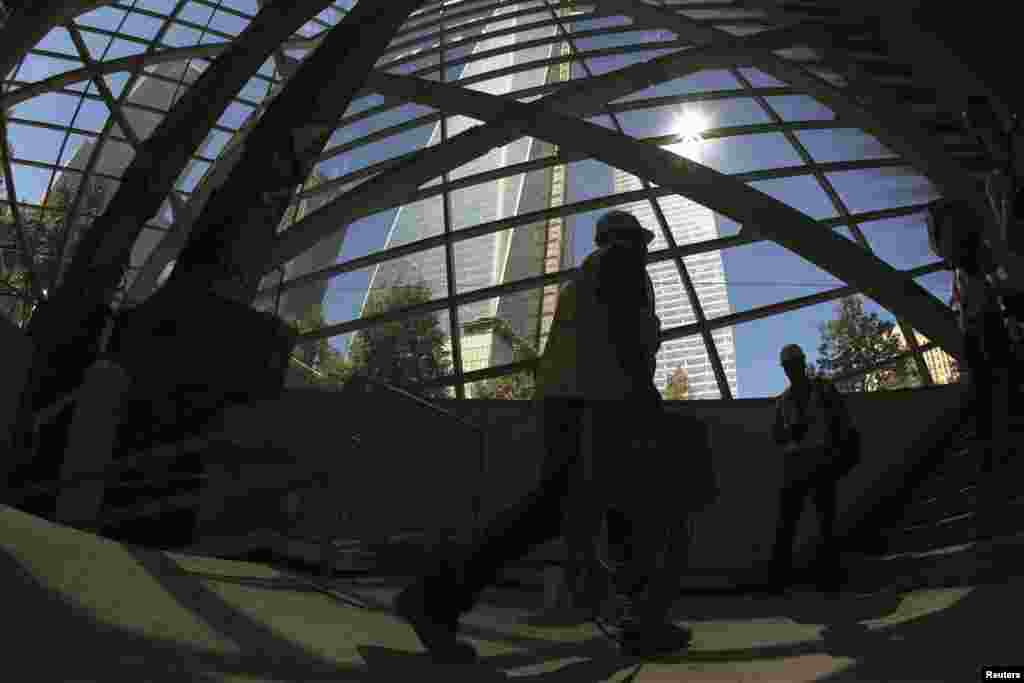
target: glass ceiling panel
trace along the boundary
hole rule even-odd
[[[43,121],[60,125],[67,125],[71,123],[78,101],[77,97],[60,93],[48,93],[15,105],[10,111],[10,116],[14,118],[21,118],[29,120]]]
[[[700,155],[704,164],[721,173],[734,174],[766,169],[803,165],[800,157],[782,134],[772,133],[705,140],[700,146]],[[669,146],[670,151],[675,151]]]
[[[400,156],[421,149],[428,141],[437,124],[428,124],[398,134],[376,142],[353,149],[324,163],[325,173],[332,177],[336,177],[362,169],[385,160]]]
[[[58,52],[78,58],[78,53],[67,30],[62,27],[56,27],[47,34],[33,49],[38,50],[45,50]]]
[[[788,205],[817,220],[829,218],[837,215],[837,210],[830,198],[821,187],[816,178],[810,175],[780,178],[757,181],[749,183],[751,187]]]
[[[784,121],[831,120],[835,118],[835,113],[813,98],[802,95],[793,95],[789,96],[779,96],[765,98],[768,104]]]
[[[613,176],[615,169],[598,161],[590,159],[572,163],[567,166],[567,180],[566,203],[575,203],[606,196],[613,193]]]
[[[639,91],[614,101],[618,102],[657,97],[663,97],[683,95],[712,91],[738,90],[742,85],[726,70],[704,70],[684,77],[671,80]]]
[[[706,128],[713,128],[748,125],[771,122],[769,118],[753,99],[746,98],[741,99],[717,100],[664,106],[650,109],[634,110],[617,114],[626,134],[635,137],[650,137],[674,134],[680,131],[680,121],[684,115],[698,116],[704,123]]]
[[[241,128],[256,108],[233,101],[227,108],[218,121],[218,125],[233,129]]]
[[[728,286],[729,302],[735,311],[745,311],[795,298],[819,293],[831,288],[842,287],[844,283],[804,258],[773,242],[768,240],[722,250]]]
[[[74,134],[69,137],[68,143],[65,147],[61,159],[59,163],[63,165],[70,163],[73,158],[77,155],[84,145],[89,144],[96,144],[97,138],[93,136],[87,136]],[[87,164],[89,158],[82,157]]]
[[[72,125],[76,128],[94,132],[101,132],[109,117],[109,110],[103,102],[87,98],[83,100],[81,108]]]
[[[213,15],[214,9],[206,4],[190,1],[184,6],[182,10],[177,16],[178,19],[190,22],[204,27]]]
[[[750,67],[743,67],[738,70],[750,83],[752,87],[758,88],[763,87],[785,87],[787,84],[758,69]]]
[[[941,270],[914,278],[914,281],[942,303],[949,305],[952,295],[953,278],[951,270]]]
[[[434,109],[416,104],[406,104],[372,116],[361,119],[350,125],[339,128],[332,134],[326,147],[328,151],[335,147],[359,140],[367,136],[436,112]]]
[[[138,0],[135,6],[137,8],[144,9],[164,15],[170,15],[177,4],[175,0]],[[238,0],[229,0],[233,2]]]
[[[182,25],[174,21],[163,37],[163,44],[170,47],[190,47],[199,44],[201,35],[199,31]]]
[[[133,12],[128,15],[121,32],[131,35],[150,41],[153,40],[165,22],[147,15],[141,14],[137,12]]]
[[[13,165],[14,179],[20,201],[39,202],[58,163],[84,167],[89,157],[81,147],[95,138],[32,126],[30,120],[99,133],[110,115],[94,85],[74,121],[78,98],[51,92],[10,108],[9,136],[13,157],[30,163]],[[712,289],[713,254],[686,257],[710,318],[819,291],[842,284],[787,250],[768,242],[723,252],[730,284]],[[816,356],[817,322],[831,317],[831,303],[736,328],[734,358],[723,343],[723,362],[740,370],[740,396],[767,395],[785,388],[784,374],[755,368],[758,363],[776,369],[778,347],[796,340],[811,357]],[[924,203],[939,196],[934,187],[910,169],[887,168],[831,173],[828,177],[853,213]],[[115,7],[103,7],[74,19],[93,59],[143,54],[148,46],[129,37],[150,41],[161,31],[164,19]],[[638,137],[672,134],[673,117],[684,109],[700,111],[712,128],[771,122],[755,101],[745,97],[687,103],[619,114],[628,134]],[[801,165],[801,160],[780,133],[705,141],[700,149],[708,165],[727,174]],[[201,28],[234,36],[244,30],[250,20],[224,9],[233,8],[252,16],[258,12],[257,0],[228,0],[222,3],[190,1],[179,17],[195,25],[171,24],[162,42],[179,47],[229,40]],[[919,214],[865,223],[861,227],[875,252],[894,267],[905,269],[933,262]],[[817,163],[894,157],[877,139],[855,129],[802,130],[795,133]],[[318,166],[328,179],[425,146],[437,128],[433,123],[357,149]],[[68,32],[62,27],[54,29],[34,48],[55,54],[32,54],[18,70],[17,80],[33,83],[83,66]],[[757,181],[750,185],[818,220],[835,216],[835,209],[812,175]],[[621,101],[739,89],[741,85],[727,70],[703,71],[631,94]],[[613,193],[613,168],[592,160],[570,164],[566,203],[606,197]],[[342,260],[381,250],[399,211],[390,210],[350,226],[340,248]],[[357,318],[373,268],[333,279],[327,304],[335,321]],[[767,102],[786,121],[833,120],[833,112],[810,96],[795,94],[769,97]],[[352,124],[334,135],[331,144],[345,143],[432,110],[408,105]],[[453,219],[457,226],[473,226],[493,219],[500,213],[472,212],[471,198],[504,196],[500,188],[518,183],[522,176],[463,190],[455,199],[466,206]],[[604,49],[673,38],[668,32],[634,31],[578,39],[576,49]],[[575,237],[572,261],[577,264],[592,248],[593,223],[611,207],[565,217]],[[676,51],[648,50],[587,59],[596,75]],[[135,153],[125,141],[108,141],[97,168],[102,176],[118,175]],[[512,83],[512,90],[532,88],[548,75],[546,66],[506,78],[478,82],[474,87],[485,91]],[[142,138],[162,119],[156,112],[126,106],[126,114]],[[575,31],[632,24],[626,17],[600,17],[566,23]],[[917,279],[945,303],[949,297],[949,273],[942,272]],[[239,128],[255,110],[235,101],[220,121],[224,126]],[[214,130],[200,152],[209,159],[218,157],[231,137],[226,131]],[[175,9],[175,0],[136,0],[134,8],[167,16]],[[210,166],[204,162],[192,162],[178,186],[190,191]],[[754,68],[739,70],[756,87],[787,87],[783,83]],[[240,95],[258,104],[266,97],[269,82],[252,78]],[[542,45],[486,64],[546,58],[552,48]],[[161,82],[159,91],[167,96],[154,106],[164,111],[185,86]],[[131,76],[127,72],[103,76],[117,98]],[[722,216],[713,216],[717,235],[736,235],[740,227]],[[352,104],[348,115],[385,101],[375,94]],[[472,53],[479,43],[474,39],[446,55],[449,61]],[[507,37],[515,42],[555,33],[550,27]],[[343,15],[331,8],[319,14],[320,21],[334,26]],[[464,243],[469,246],[502,241],[498,234]],[[550,17],[545,12],[517,19],[518,25]],[[718,392],[709,369],[700,380]],[[761,29],[746,23],[737,25],[740,34]],[[448,77],[463,76],[463,67],[450,67]],[[269,59],[260,72],[271,76],[273,61]],[[440,234],[441,224],[433,220],[430,234]],[[440,196],[420,204],[439,207]],[[586,76],[577,61],[572,76]],[[63,87],[84,90],[88,81]],[[419,57],[417,68],[437,58]],[[488,18],[482,25],[497,26],[500,20]],[[847,228],[839,226],[835,232],[850,238]],[[681,291],[677,273],[670,285]],[[611,126],[607,116],[600,116],[601,125]],[[311,32],[324,27],[310,21]],[[667,196],[658,205],[671,208]],[[464,75],[480,76],[479,68]],[[690,338],[703,348],[700,336]],[[729,332],[715,331],[716,340]]]
[[[13,156],[20,159],[52,164],[57,162],[64,136],[63,132],[32,126],[21,125],[10,123],[8,129],[9,143]]]
[[[250,20],[244,19],[234,14],[218,10],[214,15],[209,28],[234,36],[243,32],[250,22]],[[318,27],[318,32],[323,28]]]
[[[131,75],[126,72],[120,72],[112,74],[106,75],[102,78],[112,93],[112,96],[116,98],[120,96]],[[93,93],[97,93],[97,89],[93,83],[87,92]]]
[[[578,19],[566,23],[566,29],[571,33],[576,33],[604,28],[632,25],[632,19],[624,16],[610,16],[608,17],[602,17]]]
[[[254,16],[259,12],[259,6],[257,0],[222,0],[221,5],[249,15]],[[339,5],[343,3],[335,3]]]
[[[109,49],[104,56],[104,60],[112,60],[124,57],[128,57],[144,53],[147,45],[140,43],[117,38],[113,42]]]
[[[109,6],[105,6],[80,15],[74,18],[76,24],[109,30],[114,30],[121,22],[127,13],[123,10]]]
[[[881,142],[860,130],[851,128],[816,130],[801,130],[794,133],[816,163],[822,163],[887,158],[898,156],[883,146]]]
[[[679,49],[660,49],[658,50],[648,50],[598,57],[587,58],[586,62],[594,75],[600,75],[636,64],[654,59],[679,51]]]
[[[931,183],[908,167],[898,167],[848,171],[828,174],[829,180],[851,213],[861,213],[903,206],[922,204],[938,199],[940,195]]]
[[[45,80],[52,76],[84,67],[82,62],[76,59],[53,57],[35,54],[30,54],[23,62],[16,75],[16,80],[27,82],[36,82]]]
[[[860,224],[860,228],[875,254],[897,269],[906,270],[929,264],[936,261],[937,257],[931,252],[923,213]]]
[[[578,37],[574,39],[575,48],[582,52],[601,49],[608,49],[670,40],[674,40],[674,34],[667,31],[657,30],[633,30],[587,37]]]
[[[48,169],[16,163],[12,163],[13,180],[18,201],[28,203],[39,204],[48,186],[52,171]]]

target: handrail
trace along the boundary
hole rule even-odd
[[[482,427],[460,416],[406,390],[378,379],[360,374],[354,374],[352,378],[370,383],[400,395],[426,408],[459,422],[473,430],[481,433],[485,431]],[[291,360],[304,369],[314,374],[321,379],[324,374],[292,355]]]
[[[8,504],[17,504],[35,495],[59,493],[65,487],[90,481],[108,481],[118,475],[140,466],[152,466],[175,459],[183,454],[211,443],[216,438],[209,435],[195,436],[173,444],[162,444],[141,453],[114,461],[100,469],[78,472],[73,476],[27,486],[8,492]],[[398,387],[363,375],[355,375],[352,379],[363,381],[365,385],[383,389],[467,427],[480,436],[480,478],[486,475],[487,457],[487,430],[469,420]],[[169,507],[189,506],[201,502],[201,496],[189,492],[166,499],[159,499],[113,511],[104,519],[104,524],[151,515]],[[291,477],[284,489],[293,490],[321,478],[324,474],[321,466],[300,466],[295,468],[300,475]],[[35,423],[36,429],[54,417],[77,397],[80,387],[64,395],[53,404],[36,415]],[[147,478],[144,482],[127,482],[128,487],[180,480],[206,479],[201,475],[182,475],[168,472],[165,477],[158,475],[156,479]],[[479,490],[473,499],[473,514],[479,532],[482,509],[482,496]],[[324,375],[292,355],[291,361],[320,378]],[[233,457],[222,463],[229,465],[245,464]],[[208,464],[220,462],[221,458],[214,456],[203,459]]]
[[[361,375],[355,375],[360,379],[400,395],[420,405],[433,411],[438,414],[446,416],[462,424],[479,433],[483,433],[485,429],[474,423],[448,410],[434,404],[401,388],[373,378]]]
[[[370,386],[375,386],[391,392],[433,412],[456,422],[472,430],[478,435],[480,442],[479,459],[478,463],[480,480],[480,486],[473,498],[472,504],[474,521],[477,533],[482,532],[483,483],[487,475],[488,465],[488,430],[452,412],[434,404],[405,390],[382,381],[360,374],[355,374],[347,381],[359,380]],[[293,355],[290,360],[320,378],[325,377],[322,373],[308,365]]]

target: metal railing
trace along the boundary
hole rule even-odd
[[[157,470],[188,454],[200,451],[216,442],[210,435],[199,435],[171,444],[165,444],[118,459],[101,468],[78,472],[73,476],[32,484],[8,491],[5,503],[18,505],[37,495],[59,495],[66,488],[84,483],[102,481],[116,490],[190,481],[210,481],[209,474],[187,474]],[[372,378],[356,375],[345,384],[348,389],[359,391],[359,383],[363,384],[362,391],[381,391],[446,419],[475,433],[479,440],[479,485],[472,501],[474,531],[479,532],[482,519],[482,495],[487,469],[488,430],[471,421],[400,388]],[[170,509],[199,506],[203,499],[202,493],[178,494],[109,511],[96,521],[101,526],[158,515]],[[295,466],[275,488],[285,493],[317,485],[326,495],[330,476],[321,465],[312,466],[281,462]],[[33,428],[36,444],[39,429],[51,421],[76,400],[80,387],[64,395],[34,416]],[[334,537],[328,529],[322,539],[322,572],[326,575],[333,566]],[[203,463],[241,467],[248,464],[233,457],[227,459],[208,453]],[[242,493],[249,488],[249,483],[238,480],[221,493]],[[142,470],[143,480],[118,482],[120,476],[134,470]],[[293,356],[292,361],[303,369],[319,377],[324,375]],[[362,444],[356,434],[352,439],[352,446],[357,448]]]
[[[472,511],[475,527],[478,532],[482,525],[482,512],[483,490],[486,480],[488,464],[488,430],[479,425],[406,390],[362,374],[355,374],[344,383],[346,387],[351,381],[364,382],[368,391],[374,388],[389,392],[393,395],[458,424],[476,433],[479,440],[479,452],[478,467],[479,485],[472,503]],[[325,375],[296,357],[291,355],[291,361],[297,366],[318,378],[323,379]]]

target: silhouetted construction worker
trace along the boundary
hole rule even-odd
[[[792,581],[792,555],[795,532],[807,495],[812,492],[818,514],[820,533],[816,567],[818,587],[824,590],[836,589],[841,579],[838,554],[834,537],[838,482],[859,460],[860,435],[853,426],[842,396],[827,379],[809,376],[805,357],[799,345],[792,344],[782,348],[780,362],[791,384],[777,401],[773,435],[775,443],[784,447],[784,482],[780,494],[779,515],[773,554],[773,574],[771,584],[772,592],[782,592]]]
[[[958,309],[960,326],[964,336],[964,359],[968,375],[969,398],[975,420],[977,438],[983,445],[980,469],[987,473],[992,471],[998,453],[1004,461],[1008,456],[1006,432],[1011,388],[1017,381],[1009,333],[1004,322],[999,295],[1013,300],[1018,290],[1013,277],[1006,277],[1005,269],[996,268],[990,250],[984,242],[979,227],[980,220],[959,202],[945,204],[935,203],[929,210],[929,230],[933,248],[954,272],[953,306]]]
[[[646,246],[654,237],[630,214],[616,210],[600,218],[594,235],[598,249],[585,260],[576,279],[562,290],[549,338],[538,368],[538,393],[544,403],[546,457],[539,486],[515,505],[499,513],[460,560],[451,558],[401,592],[395,601],[396,612],[408,621],[436,661],[462,662],[475,660],[474,648],[455,639],[459,616],[471,609],[484,588],[494,582],[502,566],[527,554],[532,548],[561,536],[567,511],[570,527],[579,521],[566,506],[573,480],[580,476],[580,421],[589,409],[593,426],[593,441],[603,452],[587,454],[593,463],[608,456],[624,458],[633,438],[660,421],[661,397],[653,383],[653,357],[658,348],[660,323],[654,313],[653,287],[646,271]],[[644,623],[624,632],[624,647],[633,654],[678,650],[689,642],[690,633],[651,616],[654,610],[647,609]]]

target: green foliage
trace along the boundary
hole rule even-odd
[[[90,224],[103,206],[104,194],[102,186],[90,183],[85,189],[86,194],[79,207],[76,224],[71,227],[68,213],[74,198],[74,188],[58,184],[49,192],[41,207],[22,208],[20,214],[24,246],[9,204],[0,205],[0,242],[13,245],[13,249],[5,250],[0,265],[0,305],[16,324],[24,325],[38,302],[32,279],[39,278],[38,291],[50,292],[57,286],[77,235]]]
[[[883,320],[875,313],[866,313],[863,308],[863,302],[860,296],[849,296],[841,299],[836,308],[837,317],[820,325],[821,343],[819,347],[818,375],[829,378],[886,361],[903,352],[898,337],[892,333],[895,323]],[[837,387],[842,390],[859,392],[894,389],[921,385],[914,361],[908,358],[890,367],[838,382]]]
[[[302,362],[318,371],[320,374],[311,378],[314,383],[323,386],[334,386],[343,385],[353,375],[353,366],[342,353],[333,348],[327,339],[319,339],[312,341],[299,343],[296,348],[295,354]],[[311,308],[302,319],[295,321],[294,325],[300,333],[310,332],[322,328],[325,324],[322,305]]]
[[[521,371],[505,376],[480,381],[472,384],[472,396],[477,399],[532,400],[535,394],[536,384],[534,371]],[[513,362],[536,360],[539,354],[534,346],[518,335],[507,321],[496,318],[486,321],[491,327],[495,335],[503,339],[513,350]]]
[[[449,350],[445,347],[448,337],[436,315],[429,314],[381,324],[358,332],[350,345],[349,356],[354,372],[407,389],[425,398],[446,398],[450,395],[445,387],[417,388],[416,384],[442,378],[450,374],[451,364]],[[427,302],[432,299],[430,290],[425,282],[407,285],[396,282],[393,286],[372,292],[366,304],[364,315],[368,317]]]
[[[687,370],[681,366],[677,366],[668,379],[663,395],[665,400],[687,400],[689,396],[689,383]]]

